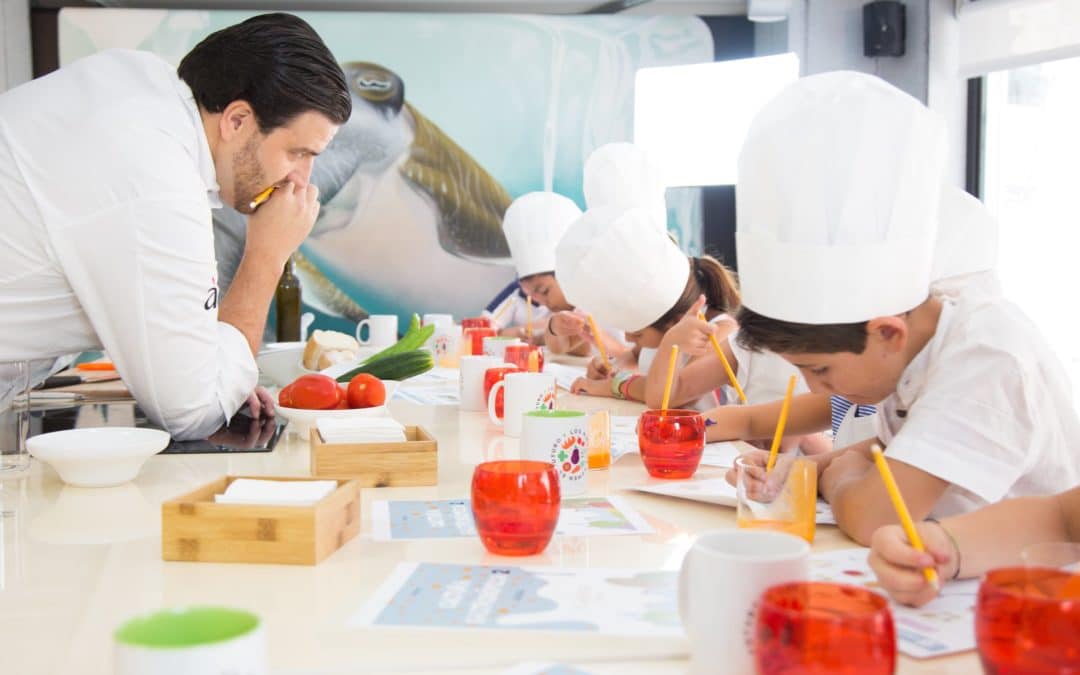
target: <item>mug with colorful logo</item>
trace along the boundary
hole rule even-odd
[[[562,494],[568,496],[584,494],[587,487],[588,457],[588,435],[589,419],[585,412],[565,410],[534,410],[524,414],[522,425],[520,451],[522,459],[547,462],[553,465],[558,473]]]
[[[554,375],[539,373],[517,372],[506,374],[503,380],[494,384],[488,396],[488,411],[491,421],[498,426],[502,426],[506,435],[517,437],[521,436],[522,418],[525,413],[535,410],[553,410],[556,396],[556,384]],[[505,388],[503,420],[498,418],[495,407],[497,395]]]

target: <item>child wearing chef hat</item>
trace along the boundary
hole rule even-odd
[[[1019,309],[996,293],[961,293],[957,299],[931,294],[945,146],[944,123],[919,102],[876,77],[848,71],[809,76],[789,86],[762,109],[752,124],[739,158],[736,239],[743,301],[738,342],[747,349],[773,351],[801,370],[812,391],[840,394],[855,403],[878,404],[874,438],[819,459],[819,491],[831,504],[839,526],[864,545],[875,529],[897,519],[867,450],[873,441],[886,447],[886,457],[914,519],[962,513],[1006,497],[1059,492],[1078,483],[1080,467],[1070,449],[1080,432],[1068,378],[1036,327]]]

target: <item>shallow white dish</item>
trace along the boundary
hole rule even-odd
[[[123,484],[135,478],[146,459],[164,449],[170,441],[169,433],[160,430],[128,427],[94,427],[73,429],[42,434],[28,438],[26,443],[29,454],[53,467],[66,484],[82,487],[107,487]]]
[[[319,418],[328,418],[345,419],[363,417],[390,417],[386,404],[367,408],[320,410],[304,409],[285,407],[275,403],[276,412],[289,421],[287,431],[296,433],[306,440],[309,436],[309,432]],[[391,399],[400,383],[396,381],[383,380],[387,402]]]

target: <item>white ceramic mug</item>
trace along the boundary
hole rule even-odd
[[[483,411],[487,407],[484,399],[483,384],[484,373],[487,369],[501,366],[514,367],[513,364],[503,363],[501,359],[489,356],[479,356],[468,355],[460,357],[460,411]]]
[[[356,324],[356,338],[361,345],[382,348],[390,346],[398,340],[398,315],[372,315]],[[367,339],[362,338],[362,331],[365,326],[369,329]]]
[[[708,531],[699,536],[684,558],[680,572],[678,594],[680,617],[691,644],[691,674],[702,675],[723,672],[738,675],[754,672],[752,652],[752,633],[757,605],[763,592],[768,588],[782,583],[806,580],[809,574],[809,545],[805,540],[785,533],[756,530],[732,530]]]
[[[488,414],[493,423],[504,428],[504,434],[514,437],[521,437],[522,421],[524,413],[534,410],[554,410],[556,387],[554,375],[540,373],[517,372],[506,374],[502,381],[495,383],[489,394],[487,404]],[[504,400],[504,415],[502,420],[497,418],[495,410],[496,395],[501,389],[505,389]]]
[[[264,675],[268,672],[266,640],[264,629],[258,617],[248,612],[217,607],[190,607],[164,610],[128,621],[117,630],[114,636],[114,675],[188,675],[194,673],[209,675]]]
[[[559,476],[561,493],[565,496],[576,496],[586,493],[588,465],[588,426],[589,418],[584,412],[567,410],[533,410],[523,414],[520,447],[520,455],[522,459],[548,462],[554,466]]]
[[[524,344],[521,340],[508,336],[493,336],[484,338],[482,342],[482,350],[485,355],[495,356],[502,360],[505,358],[505,350],[508,345]]]
[[[445,314],[429,313],[422,316],[422,326],[435,325],[437,333],[443,327],[453,326],[453,318],[451,314]]]

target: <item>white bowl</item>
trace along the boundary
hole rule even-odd
[[[29,453],[34,457],[51,465],[66,484],[82,487],[108,487],[122,484],[135,478],[146,459],[164,449],[169,443],[170,437],[167,432],[154,429],[126,427],[95,427],[73,429],[42,434],[28,438],[26,443]]]
[[[305,342],[282,342],[265,344],[255,359],[260,373],[264,375],[276,385],[282,387],[290,383],[305,372],[301,365],[303,353],[305,346]]]
[[[366,408],[319,410],[292,408],[282,406],[275,402],[275,408],[277,413],[289,421],[287,431],[295,432],[306,440],[309,436],[309,432],[319,418],[332,418],[343,419],[363,417],[389,417],[390,413],[386,405],[377,406]],[[386,394],[386,401],[389,402],[400,383],[396,381],[383,380]]]

